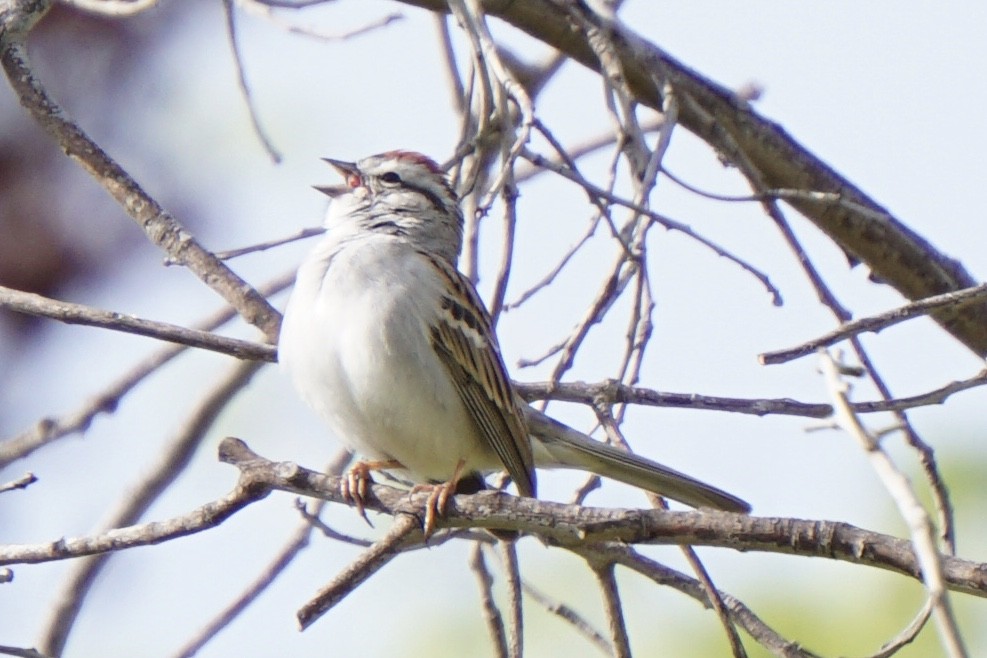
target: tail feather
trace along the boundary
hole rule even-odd
[[[678,501],[694,507],[704,507],[733,512],[748,513],[752,509],[748,503],[728,493],[646,458],[592,439],[526,405],[524,409],[531,436],[536,466],[550,468],[574,468],[589,471]]]

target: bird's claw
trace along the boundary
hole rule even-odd
[[[439,484],[422,484],[414,486],[411,491],[412,494],[426,491],[430,492],[425,504],[425,517],[423,523],[423,534],[427,540],[434,532],[437,519],[445,515],[450,497],[455,493],[456,482],[451,481]]]
[[[339,490],[342,497],[348,502],[353,504],[358,513],[368,525],[373,526],[366,513],[365,506],[366,497],[368,492],[368,483],[373,483],[370,473],[371,467],[367,462],[357,461],[346,471],[340,481]]]

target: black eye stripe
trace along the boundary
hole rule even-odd
[[[443,200],[440,196],[429,189],[411,185],[406,182],[404,186],[409,189],[417,191],[427,198],[436,209],[446,211],[446,206]]]

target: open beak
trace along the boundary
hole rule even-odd
[[[339,185],[318,185],[312,187],[332,198],[339,196],[361,185],[361,179],[355,163],[327,158],[322,159],[337,170],[344,179],[344,183]]]

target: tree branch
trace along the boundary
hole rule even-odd
[[[683,512],[649,509],[594,508],[515,497],[498,492],[483,492],[473,495],[452,497],[445,515],[437,519],[436,528],[480,528],[532,534],[551,544],[578,551],[592,545],[687,544],[826,558],[884,569],[918,579],[922,576],[910,541],[836,522],[750,516],[709,510]],[[220,459],[237,467],[242,472],[237,486],[227,495],[180,517],[116,529],[95,536],[63,539],[37,544],[0,546],[0,565],[48,562],[157,543],[211,529],[247,505],[277,490],[347,504],[339,489],[340,478],[309,470],[290,462],[271,462],[255,454],[239,439],[227,438],[219,446]],[[371,485],[364,507],[392,516],[407,515],[423,519],[429,493],[414,493],[381,484]],[[942,559],[944,583],[950,590],[987,598],[987,564],[944,555]]]
[[[276,362],[276,349],[273,345],[257,343],[219,335],[209,332],[166,323],[49,298],[0,286],[0,308],[7,308],[22,313],[40,317],[45,317],[66,323],[97,327],[155,338],[178,344],[210,350],[245,360]]]
[[[815,353],[821,348],[830,346],[847,338],[870,332],[876,333],[906,320],[930,314],[940,309],[954,307],[987,298],[987,283],[959,291],[946,293],[930,297],[872,316],[844,323],[837,329],[817,338],[792,348],[763,353],[758,357],[761,365],[772,365],[782,363]]]
[[[822,230],[851,257],[851,262],[862,261],[871,269],[874,279],[890,284],[908,299],[915,300],[972,287],[978,283],[958,262],[933,248],[929,243],[791,137],[779,125],[757,114],[746,100],[687,67],[622,24],[604,24],[600,17],[585,11],[582,19],[597,27],[609,30],[613,48],[635,101],[660,111],[663,97],[660,81],[667,83],[678,97],[690,101],[681,103],[678,122],[730,159],[738,147],[769,188],[798,191],[785,200]],[[568,13],[579,5],[563,0],[530,0],[526,2],[483,0],[484,12],[502,19],[596,72],[602,68],[585,31],[574,27]],[[947,307],[932,313],[932,318],[979,356],[987,355],[987,302],[981,301],[960,307]],[[445,0],[402,0],[407,4],[439,12],[449,11]]]
[[[277,341],[281,315],[253,288],[197,242],[195,238],[107,154],[78,127],[48,93],[31,68],[25,43],[26,32],[41,18],[50,6],[50,1],[20,1],[5,3],[0,12],[0,60],[9,82],[23,106],[69,157],[78,162],[125,210],[153,243],[162,249],[176,262],[188,268],[206,284],[231,304],[246,321],[260,329],[271,344]]]

